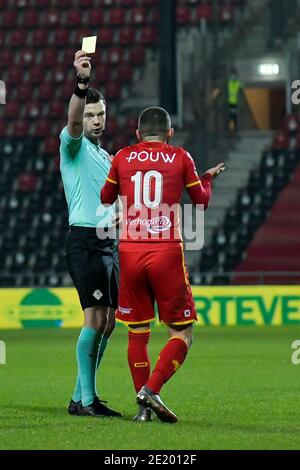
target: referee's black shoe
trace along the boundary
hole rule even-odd
[[[138,404],[152,409],[156,414],[159,419],[164,422],[173,423],[177,423],[177,418],[175,414],[164,404],[159,395],[151,391],[148,387],[145,386],[138,392],[136,400]]]
[[[82,405],[81,401],[76,402],[71,399],[70,404],[69,402],[68,413],[71,415],[76,416],[80,416],[80,409]]]
[[[122,417],[122,414],[111,409],[104,405],[105,402],[104,402],[97,397],[95,397],[93,403],[87,406],[81,406],[79,410],[80,417],[81,416],[103,417]]]

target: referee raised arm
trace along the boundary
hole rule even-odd
[[[68,113],[68,123],[60,135],[60,168],[68,207],[70,228],[66,238],[66,258],[70,274],[77,290],[84,315],[84,324],[79,336],[76,349],[78,372],[75,389],[68,408],[69,414],[74,415],[121,417],[121,414],[110,409],[99,399],[96,388],[96,374],[109,338],[115,326],[115,318],[114,311],[117,306],[119,266],[117,250],[114,240],[97,238],[96,228],[110,227],[115,216],[115,209],[99,207],[99,195],[108,175],[111,165],[109,154],[100,146],[100,138],[105,128],[106,114],[106,104],[104,96],[98,91],[88,87],[91,73],[91,60],[84,51],[76,51],[74,65],[77,75],[77,84],[70,101]],[[96,215],[100,213],[102,218]]]

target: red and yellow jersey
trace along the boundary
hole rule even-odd
[[[194,204],[201,204],[207,209],[211,195],[211,174],[205,174],[200,181],[193,158],[187,151],[181,148],[158,142],[143,142],[120,150],[115,157],[107,180],[101,192],[101,203],[106,204],[114,204],[119,194],[123,204],[123,229],[120,242],[172,242],[181,240],[179,225],[179,205],[184,188],[186,188]]]

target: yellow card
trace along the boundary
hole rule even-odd
[[[95,53],[96,49],[97,36],[92,36],[90,37],[84,37],[82,41],[82,50],[90,54],[93,53]]]

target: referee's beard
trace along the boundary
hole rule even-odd
[[[86,129],[84,132],[85,137],[89,139],[90,141],[96,145],[97,145],[100,143],[100,139],[104,131],[104,128],[97,128],[97,130],[87,131]]]

